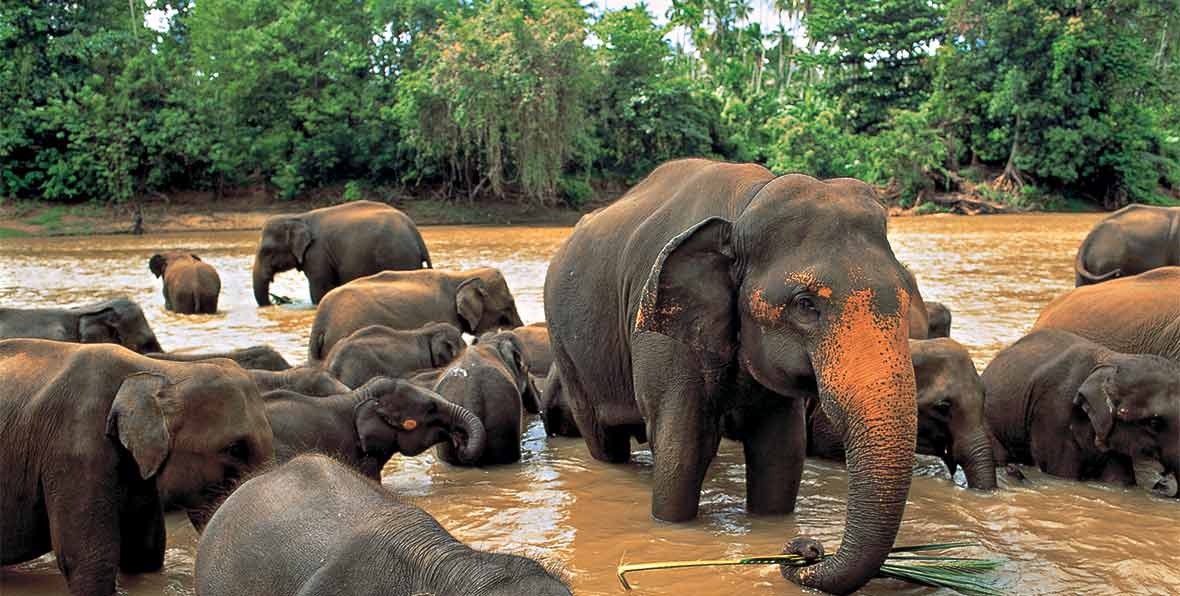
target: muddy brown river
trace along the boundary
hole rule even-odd
[[[609,465],[592,460],[580,439],[546,439],[539,418],[530,421],[521,464],[485,469],[458,469],[436,460],[429,452],[416,458],[394,457],[384,471],[384,484],[435,515],[454,535],[476,547],[528,554],[560,565],[577,595],[621,594],[614,568],[621,562],[724,558],[777,552],[784,541],[799,534],[815,536],[833,551],[844,527],[846,475],[842,465],[816,460],[807,463],[795,515],[753,518],[744,513],[744,472],[739,444],[724,441],[707,480],[699,519],[689,524],[666,524],[650,518],[650,454],[638,444],[632,465]],[[981,544],[972,554],[990,554],[1008,559],[997,576],[997,586],[1012,594],[1180,594],[1180,500],[1163,499],[1140,490],[1052,479],[1030,469],[1023,485],[1000,475],[1001,490],[986,494],[965,489],[962,476],[952,480],[938,460],[919,458],[898,544],[968,540]],[[165,350],[222,350],[270,342],[294,362],[303,362],[312,317],[304,277],[292,271],[277,277],[271,291],[303,300],[303,305],[257,309],[252,298],[250,270],[257,232],[226,232],[165,235],[0,240],[0,303],[9,306],[67,306],[127,295],[139,301]],[[952,336],[972,350],[980,371],[1000,348],[1023,336],[1047,301],[1073,286],[1072,260],[1075,248],[1099,216],[1063,214],[895,219],[890,222],[891,242],[900,259],[916,272],[925,299],[945,302],[954,312]],[[489,264],[503,269],[526,323],[543,319],[542,288],[548,257],[568,234],[570,228],[518,227],[431,227],[422,229],[437,268],[463,268]],[[163,249],[190,249],[219,270],[223,286],[218,315],[182,316],[164,311],[159,282],[147,269],[148,257]],[[638,573],[630,577],[637,595],[803,594],[769,566]],[[192,594],[192,567],[197,537],[184,519],[170,515],[166,567],[163,573],[120,577],[120,592],[133,595]],[[66,594],[65,585],[51,557],[0,570],[0,595]],[[862,594],[953,594],[876,579]]]

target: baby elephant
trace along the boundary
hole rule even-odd
[[[458,327],[445,323],[431,323],[414,330],[399,330],[379,325],[366,326],[352,333],[334,345],[323,362],[326,370],[349,387],[358,387],[377,375],[400,379],[415,371],[444,367],[456,358],[467,346]]]
[[[524,400],[537,402],[536,391],[528,373],[528,365],[520,340],[510,331],[483,336],[478,344],[471,346],[440,375],[433,390],[449,401],[461,405],[479,417],[487,431],[487,448],[477,461],[461,461],[452,445],[444,444],[435,449],[437,454],[443,460],[453,464],[473,463],[477,465],[488,465],[514,463],[520,460]]]
[[[258,370],[248,370],[249,375],[262,393],[283,389],[311,396],[328,396],[350,392],[350,387],[341,382],[330,373],[317,366],[309,366],[305,365],[280,371]]]
[[[1076,335],[1056,329],[1033,332],[999,353],[981,376],[987,391],[986,415],[994,435],[997,463],[1031,463],[1049,474],[1079,480],[1093,479],[1130,485],[1135,483],[1135,467],[1146,460],[1161,463],[1164,475],[1175,474],[1180,467],[1180,364],[1158,356],[1117,353]]]
[[[212,266],[202,261],[197,255],[183,251],[170,251],[153,255],[149,261],[149,269],[158,278],[163,277],[163,292],[166,309],[183,314],[216,314],[221,285],[219,275]]]
[[[972,488],[989,490],[996,487],[995,464],[990,432],[985,417],[985,390],[969,353],[962,345],[948,338],[909,340],[917,387],[918,429],[916,452],[941,457],[953,476],[958,465],[963,466],[968,485]],[[814,401],[808,404],[808,455],[844,460],[844,447],[839,433],[834,430],[825,414]]]
[[[267,595],[272,596],[320,595],[359,596],[380,594],[454,596],[570,596],[569,588],[537,562],[520,556],[476,551],[458,541],[424,510],[401,501],[379,484],[363,478],[336,461],[321,455],[304,455],[246,482],[223,503],[200,538],[195,565],[195,580],[197,596]]]
[[[478,461],[487,442],[484,427],[473,413],[407,381],[377,377],[352,392],[326,397],[312,397],[285,390],[273,391],[263,395],[267,416],[273,429],[276,459],[281,462],[305,452],[318,451],[332,455],[371,478],[379,480],[382,467],[396,453],[413,456],[438,443],[454,443],[457,455],[462,461]]]
[[[261,370],[280,371],[292,368],[290,364],[279,352],[269,345],[260,345],[223,352],[213,353],[172,353],[161,352],[144,354],[153,359],[192,362],[201,361],[219,358],[227,358],[236,362],[243,368],[249,370]]]

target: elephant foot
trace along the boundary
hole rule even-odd
[[[816,563],[820,561],[824,558],[825,552],[822,543],[814,539],[807,537],[798,537],[783,546],[782,554],[793,554],[803,557],[808,565]],[[794,566],[780,565],[780,571],[785,579],[793,581],[794,573],[798,568]]]

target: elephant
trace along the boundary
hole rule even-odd
[[[227,358],[236,362],[244,369],[280,371],[292,368],[291,364],[276,350],[268,345],[260,345],[218,353],[166,353],[160,352],[144,354],[149,357],[164,360],[194,362],[220,358]]]
[[[153,255],[149,261],[149,269],[158,278],[163,278],[163,292],[166,309],[183,314],[213,314],[217,312],[221,283],[217,271],[210,265],[201,260],[198,255],[184,251],[170,251]]]
[[[744,446],[748,511],[755,513],[790,513],[794,508],[806,452],[805,402],[816,395],[846,445],[849,478],[847,520],[842,545],[833,556],[806,568],[782,570],[793,582],[834,593],[853,592],[876,574],[897,535],[910,485],[917,423],[914,373],[909,348],[911,302],[919,299],[913,276],[897,261],[886,236],[886,215],[871,187],[855,179],[818,180],[798,173],[778,177],[762,166],[689,159],[663,163],[615,203],[583,216],[549,263],[544,288],[544,305],[554,359],[570,409],[593,457],[606,462],[628,462],[631,437],[649,439],[653,463],[652,515],[673,523],[697,517],[702,481],[718,447],[724,415],[737,411],[745,424],[731,430]],[[790,550],[812,560],[823,550],[813,539],[793,540]]]
[[[164,352],[138,304],[127,298],[121,297],[76,308],[21,309],[0,307],[0,338],[33,338],[92,344],[97,343],[108,343],[117,344],[139,353]]]
[[[1116,352],[1132,354],[1154,354],[1180,362],[1180,267],[1161,267],[1136,275],[1091,286],[1078,287],[1054,299],[1041,312],[1032,330],[1057,329],[1077,334]]]
[[[957,466],[963,466],[969,487],[988,491],[996,487],[995,464],[990,432],[984,413],[985,390],[968,351],[959,343],[947,337],[924,340],[910,340],[910,348],[916,381],[918,428],[916,453],[941,457],[953,476]],[[814,401],[808,404],[808,455],[844,460],[844,446],[824,412]]]
[[[453,465],[494,465],[520,462],[524,403],[538,401],[535,388],[528,373],[528,363],[521,341],[514,333],[507,331],[485,336],[478,344],[471,346],[442,372],[432,389],[446,400],[469,410],[479,418],[487,432],[487,446],[481,457],[475,460],[465,460],[460,457],[453,445],[444,443],[435,448],[439,458]]]
[[[536,377],[545,378],[552,363],[552,352],[549,345],[549,337],[548,324],[542,321],[514,328],[510,330],[520,340],[530,367],[529,373]],[[477,338],[476,343],[483,339]]]
[[[395,329],[412,330],[432,322],[445,322],[474,335],[502,327],[518,327],[522,325],[513,296],[501,272],[494,268],[481,268],[468,271],[424,270],[416,271],[387,271],[352,281],[330,292],[317,309],[311,331],[308,361],[323,360],[337,342],[363,327],[370,325],[383,325]]]
[[[1075,286],[1096,284],[1120,277],[1131,276],[1164,266],[1180,266],[1180,207],[1165,207],[1133,204],[1116,211],[1095,225],[1080,245],[1075,257]]]
[[[928,326],[927,339],[946,338],[950,336],[950,330],[952,322],[952,314],[949,308],[939,302],[926,302],[925,304],[928,317]]]
[[[277,596],[317,595],[360,596],[379,594],[454,596],[570,596],[569,588],[537,562],[520,556],[477,551],[458,541],[427,512],[396,497],[389,490],[326,456],[310,454],[298,457],[266,473],[248,480],[223,503],[199,541],[195,564],[195,587],[197,596],[235,596],[241,594]]]
[[[410,331],[395,329],[380,325],[373,325],[361,328],[336,343],[323,361],[324,368],[348,387],[356,387],[377,376],[402,378],[415,371],[444,367],[460,355],[467,346],[459,329],[447,323],[430,323],[422,327]]]
[[[1095,479],[1129,485],[1134,484],[1138,461],[1153,461],[1162,465],[1164,475],[1180,472],[1180,364],[1157,355],[1120,353],[1067,331],[1048,329],[1030,333],[998,354],[981,376],[987,393],[985,412],[994,437],[997,464],[1016,463],[1034,464],[1047,474],[1078,480]]]
[[[298,214],[270,217],[264,225],[253,267],[253,289],[257,305],[264,306],[270,305],[269,288],[275,274],[295,268],[302,271],[308,280],[311,302],[316,305],[332,289],[355,279],[387,270],[408,270],[432,267],[430,255],[414,222],[402,212],[385,204],[369,201],[357,201]]]
[[[551,366],[548,374],[539,387],[541,395],[541,417],[547,436],[552,437],[558,436],[576,438],[582,436],[568,404],[568,399],[563,392],[558,366]]]
[[[439,443],[455,443],[457,456],[464,461],[478,461],[485,449],[488,436],[478,417],[460,406],[445,400],[437,394],[400,379],[376,377],[355,390],[326,397],[313,397],[286,390],[263,393],[267,416],[273,429],[276,459],[282,463],[302,453],[316,451],[332,455],[368,477],[379,480],[383,466],[396,453],[414,456]]]
[[[309,366],[305,365],[282,371],[252,370],[247,372],[263,394],[274,390],[285,389],[312,396],[327,396],[350,392],[350,387],[337,379],[334,375],[318,366]]]
[[[257,390],[240,368],[231,362],[183,363],[153,360],[116,345],[85,345],[37,339],[0,340],[0,469],[5,471],[4,488],[0,492],[0,565],[20,563],[53,551],[73,596],[109,596],[115,594],[117,572],[138,573],[161,570],[165,551],[164,505],[170,501],[188,508],[194,523],[203,523],[211,507],[239,478],[273,458],[272,434]]]

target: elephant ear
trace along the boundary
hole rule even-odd
[[[431,334],[429,341],[429,347],[431,363],[432,367],[437,368],[445,366],[458,357],[459,353],[457,345],[450,341],[446,331],[439,331]]]
[[[306,252],[313,239],[309,226],[301,221],[295,220],[291,220],[286,227],[286,239],[297,262],[301,266],[303,265]]]
[[[90,343],[119,342],[120,340],[117,330],[120,316],[114,307],[108,306],[80,315],[78,325],[78,334],[82,343]]]
[[[369,400],[359,405],[355,412],[355,426],[361,445],[362,451],[367,454],[379,455],[397,452],[396,431],[380,413],[378,403],[374,400]]]
[[[474,333],[483,315],[485,301],[488,291],[487,287],[483,280],[477,277],[472,277],[460,283],[456,292],[456,311],[467,325],[469,332]]]
[[[124,378],[112,404],[106,420],[105,434],[118,442],[131,454],[137,465],[142,479],[149,479],[157,473],[169,454],[171,441],[166,422],[159,400],[163,391],[169,385],[167,377],[154,373],[136,373]]]
[[[518,391],[524,396],[528,391],[528,367],[520,341],[515,335],[508,333],[498,341],[496,348],[501,358],[511,369],[517,384]]]
[[[720,217],[712,217],[698,223],[670,240],[656,258],[643,289],[635,323],[635,332],[655,332],[681,341],[698,351],[719,357],[724,363],[730,361],[735,350],[737,326],[735,282],[731,273],[733,254],[731,242],[732,223]]]
[[[1078,389],[1073,401],[1074,405],[1079,405],[1089,419],[1095,434],[1095,447],[1106,450],[1106,440],[1113,428],[1114,422],[1114,405],[1112,401],[1113,378],[1117,373],[1117,367],[1110,365],[1100,365],[1094,369]]]
[[[149,269],[157,278],[161,277],[164,273],[166,266],[166,259],[160,254],[154,254],[149,261]]]

